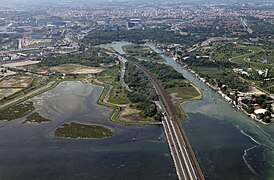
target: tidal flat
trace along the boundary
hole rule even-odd
[[[27,115],[10,121],[0,121],[0,157],[1,161],[0,168],[0,179],[70,179],[128,179],[129,176],[132,180],[141,177],[144,179],[177,179],[175,170],[163,132],[162,126],[152,125],[128,125],[118,124],[108,120],[114,109],[97,104],[98,99],[104,88],[100,86],[74,81],[70,81],[61,83],[54,88],[33,98],[29,99],[33,104],[35,111],[44,117],[52,121],[45,123],[23,123],[26,119]],[[113,136],[108,138],[100,139],[75,139],[59,138],[54,136],[54,130],[59,127],[70,122],[74,122],[82,124],[94,124],[108,127],[114,130]]]

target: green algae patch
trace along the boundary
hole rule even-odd
[[[70,122],[72,123],[62,125],[62,126],[58,128],[54,131],[54,135],[58,137],[69,138],[82,138],[84,139],[89,138],[100,139],[109,137],[113,136],[113,132],[112,129],[104,126],[96,125],[91,125],[81,124],[73,122]]]
[[[35,112],[30,115],[26,117],[26,121],[23,123],[42,123],[51,121],[51,120],[46,118],[42,116],[37,112]]]

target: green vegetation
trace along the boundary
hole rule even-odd
[[[252,51],[249,47],[245,46],[243,46],[232,44],[227,44],[225,45],[220,47],[215,50],[212,54],[212,59],[216,61],[219,61],[228,60],[233,57],[249,53],[253,52]]]
[[[152,85],[147,77],[143,72],[142,70],[141,70],[133,64],[127,62],[126,66],[127,72],[126,70],[125,78],[125,82],[127,83],[131,90],[131,92],[127,92],[128,97],[133,104],[131,105],[134,107],[138,109],[142,110],[142,114],[144,118],[149,117],[154,117],[157,113],[157,109],[156,105],[153,101],[159,100],[158,99],[158,97]]]
[[[105,138],[113,136],[113,132],[112,129],[109,128],[104,126],[96,125],[88,125],[72,122],[71,123],[62,125],[62,127],[57,128],[54,132],[55,136],[59,137],[70,138],[93,138],[98,139]]]
[[[141,61],[140,64],[149,69],[149,71],[155,74],[159,80],[163,82],[167,82],[171,80],[180,80],[185,79],[183,75],[175,70],[175,69],[170,66],[163,64],[156,63],[152,62]]]
[[[129,45],[123,46],[123,50],[127,53],[137,58],[138,58],[150,61],[164,61],[164,59],[162,57],[149,47],[147,46],[132,44],[134,45]]]
[[[268,38],[268,37],[273,35],[274,33],[274,25],[272,20],[270,19],[261,19],[254,17],[246,17],[247,21],[247,22],[252,30],[254,31],[253,36],[258,36],[262,38]]]
[[[109,84],[112,86],[112,89],[109,96],[108,101],[109,102],[115,104],[127,104],[130,102],[126,94],[124,89],[121,85],[119,81],[119,65],[115,65],[106,69],[106,70],[101,73],[97,75],[97,79],[102,82]]]
[[[259,63],[272,64],[274,63],[274,48],[272,49],[258,52],[253,54],[248,57],[249,59],[249,61],[255,62]]]
[[[162,85],[167,91],[170,95],[174,104],[179,117],[180,118],[184,120],[186,116],[182,109],[180,105],[183,101],[186,101],[197,98],[201,98],[201,95],[199,91],[186,80],[182,74],[176,71],[176,70],[169,66],[164,64],[155,63],[143,61],[139,63],[148,69],[148,70],[154,74],[161,83]]]
[[[249,86],[247,82],[240,79],[236,74],[232,73],[232,68],[238,65],[235,64],[228,61],[221,61],[215,62],[204,59],[202,59],[196,58],[191,56],[191,57],[184,62],[187,64],[195,70],[200,76],[204,78],[210,83],[219,87],[223,85],[229,85],[230,89],[245,92],[249,90]]]
[[[53,80],[53,78],[49,77],[42,77],[44,78],[34,76],[31,81],[27,86],[28,87],[21,89],[23,90],[18,91],[15,93],[9,96],[7,96],[0,100],[0,104],[4,104],[17,98],[24,96],[34,90],[46,85],[49,81]],[[57,82],[51,87],[53,87],[59,83]],[[25,99],[20,102],[22,102],[29,98],[23,98]],[[20,73],[18,74],[23,76],[23,74]],[[36,93],[35,95],[39,94],[40,93]]]
[[[52,120],[46,118],[42,116],[37,112],[35,112],[30,115],[26,117],[26,119],[25,124],[26,122],[33,123],[39,123],[48,122]]]
[[[274,60],[273,44],[266,43],[246,43],[242,41],[238,40],[237,43],[226,42],[226,44],[222,44],[218,42],[215,43],[211,46],[215,46],[214,50],[210,52],[206,47],[199,48],[194,52],[188,55],[189,59],[183,61],[203,77],[210,83],[214,85],[220,85],[225,86],[223,89],[228,96],[233,90],[245,92],[249,90],[248,86],[251,84],[256,86],[263,91],[273,93],[274,91],[274,84],[271,79],[274,75],[274,68],[273,64]],[[235,73],[231,70],[234,68],[242,69],[245,71],[244,74],[240,73]],[[210,58],[197,58],[197,55],[201,56],[210,54]],[[269,79],[271,80],[266,80],[264,79]]]
[[[205,36],[200,36],[202,35],[196,36],[191,33],[184,35],[183,35],[179,32],[170,31],[163,28],[148,28],[144,29],[135,29],[131,30],[115,31],[99,31],[91,33],[85,37],[82,41],[83,43],[93,45],[98,45],[103,44],[110,43],[114,41],[121,41],[123,40],[135,43],[140,44],[144,43],[144,40],[149,40],[156,41],[162,43],[171,43],[180,44],[188,46],[202,41],[205,40]]]
[[[40,64],[39,62],[39,66],[58,66],[62,64],[78,64],[86,66],[98,67],[102,64],[114,64],[116,59],[116,58],[110,56],[106,54],[98,48],[95,48],[86,52],[81,52],[65,54],[56,56],[57,57],[49,57],[42,60]]]
[[[0,112],[0,120],[5,120],[9,121],[24,117],[26,115],[35,110],[35,107],[33,106],[33,102],[27,102],[19,104],[18,104],[8,108],[1,109]]]
[[[102,84],[98,83],[99,85],[103,85],[104,89],[97,103],[104,105],[114,107],[114,110],[110,118],[112,121],[119,122],[123,122],[132,124],[133,123],[149,123],[154,122],[160,118],[157,119],[157,109],[155,103],[150,99],[149,95],[155,93],[153,88],[149,81],[144,74],[140,76],[138,74],[137,79],[141,78],[145,78],[145,83],[141,82],[143,88],[138,88],[139,81],[135,81],[135,71],[138,71],[139,74],[143,72],[138,69],[135,69],[136,67],[131,67],[134,68],[133,74],[129,70],[130,73],[125,75],[125,81],[127,82],[126,78],[130,79],[130,85],[132,85],[131,92],[127,91],[121,86],[119,78],[119,66],[118,65],[110,67],[103,72],[97,75],[97,79],[102,82],[107,84]],[[143,93],[151,92],[146,95],[145,102],[142,101]],[[108,94],[111,86],[112,88],[109,94]],[[147,88],[150,88],[147,92]],[[119,120],[117,119],[119,115]],[[128,71],[125,72],[128,73]]]

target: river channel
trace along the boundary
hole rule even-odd
[[[174,68],[201,90],[203,94],[203,99],[182,104],[182,107],[188,116],[188,120],[183,122],[183,126],[194,149],[196,156],[207,179],[274,179],[273,166],[274,168],[274,153],[273,149],[274,145],[274,124],[268,126],[256,122],[251,119],[241,111],[234,108],[218,94],[213,90],[211,90],[208,86],[187,70],[183,68],[174,60],[164,55],[161,56],[166,59],[166,63]],[[117,42],[112,44],[112,47],[119,53],[124,54],[120,46],[127,45],[129,42]],[[152,43],[147,43],[144,45],[148,46],[158,53],[163,53]]]
[[[8,122],[0,121],[0,179],[6,180],[53,179],[101,179],[105,180],[112,179],[138,179],[142,180],[151,179],[177,179],[175,170],[161,126],[129,126],[113,123],[108,120],[113,109],[101,106],[96,103],[102,91],[102,87],[75,81],[73,82],[64,82],[49,91],[30,99],[34,104],[37,112],[51,120],[51,122],[39,124],[23,124],[25,117]],[[217,94],[172,59],[163,55],[167,63],[180,72],[203,92],[204,98],[201,100],[181,104],[189,118],[183,124],[185,130],[192,145],[198,160],[207,179],[274,179],[273,170],[274,155],[273,151],[274,125],[266,126],[253,121],[243,113],[235,109]],[[55,128],[72,121],[83,123],[104,125],[114,129],[114,137],[98,140],[90,139],[65,139],[53,137],[53,132]],[[120,42],[109,45],[122,54],[122,47],[127,42]],[[160,52],[153,44],[147,43],[150,47]]]

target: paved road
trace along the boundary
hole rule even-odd
[[[130,88],[128,86],[125,82],[124,79],[125,73],[126,67],[125,69],[125,64],[127,61],[125,58],[119,55],[118,54],[118,58],[120,62],[120,82],[123,87],[128,91],[131,92]]]
[[[134,64],[142,70],[150,79],[156,90],[161,98],[161,100],[163,107],[166,111],[164,119],[164,126],[166,134],[169,144],[171,147],[171,153],[172,153],[175,165],[179,179],[189,180],[195,179],[204,180],[204,177],[200,167],[197,161],[194,153],[189,142],[184,130],[183,129],[181,124],[181,120],[177,117],[175,109],[169,95],[154,76],[145,68],[137,63],[129,62]]]

